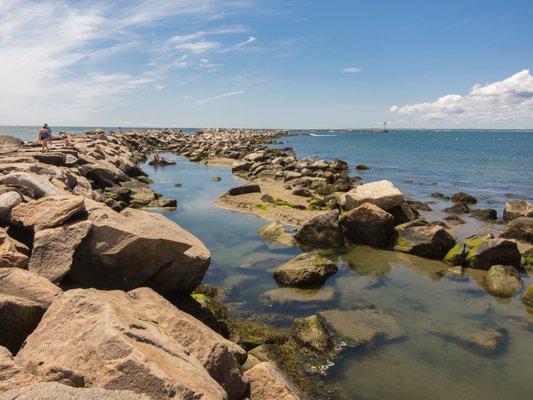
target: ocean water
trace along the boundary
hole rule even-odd
[[[360,171],[352,171],[366,182],[375,180],[386,179],[390,180],[405,193],[412,198],[428,201],[434,201],[429,195],[434,192],[441,192],[448,195],[461,191],[473,194],[478,198],[480,207],[496,208],[500,213],[510,197],[520,199],[533,200],[533,131],[413,131],[403,130],[386,133],[350,133],[339,131],[292,131],[296,136],[282,138],[283,146],[291,146],[296,149],[298,156],[308,156],[327,159],[338,157],[348,162],[352,168],[359,164],[366,164],[370,170]]]
[[[289,327],[295,317],[312,315],[319,310],[346,308],[361,301],[368,302],[394,316],[405,333],[405,338],[391,343],[380,343],[367,351],[357,350],[345,351],[321,380],[338,385],[349,400],[416,400],[420,399],[509,400],[530,398],[532,390],[531,375],[533,368],[533,311],[522,304],[517,293],[512,299],[501,299],[491,296],[484,290],[482,272],[472,271],[464,279],[456,280],[441,275],[447,264],[400,253],[357,246],[335,255],[340,271],[329,279],[322,290],[331,288],[337,295],[333,302],[319,306],[295,306],[275,309],[260,302],[262,293],[277,287],[272,275],[272,269],[298,254],[301,250],[279,248],[258,235],[257,230],[267,222],[255,216],[216,208],[213,203],[224,192],[244,181],[233,176],[228,168],[192,163],[180,156],[165,153],[165,158],[177,161],[176,165],[161,167],[141,165],[154,181],[153,189],[178,200],[178,210],[162,213],[200,238],[212,252],[212,263],[204,282],[227,288],[232,317],[260,316],[281,327]],[[282,138],[282,146],[294,146],[298,156],[345,159],[352,167],[362,162],[371,168],[358,174],[365,180],[390,179],[408,195],[415,198],[433,200],[428,194],[437,190],[449,194],[463,190],[478,196],[481,204],[501,210],[509,192],[518,198],[532,198],[532,133],[506,132],[403,132],[379,135],[367,133],[314,132],[315,136],[302,135]],[[501,351],[489,355],[481,353],[471,346],[462,345],[438,334],[439,330],[466,331],[479,327],[492,327],[503,331],[507,339]],[[523,273],[524,288],[533,283],[533,279]],[[446,207],[446,201],[432,204],[435,209]],[[212,181],[213,176],[221,177],[220,181]]]
[[[165,154],[166,158],[176,161],[177,165],[160,168],[143,165],[154,181],[154,188],[165,195],[178,199],[178,210],[162,213],[199,237],[212,252],[212,264],[204,281],[227,289],[232,316],[262,318],[280,327],[289,327],[295,317],[312,315],[320,310],[347,308],[362,301],[369,302],[377,308],[392,314],[405,332],[405,339],[390,343],[377,345],[367,351],[357,350],[344,351],[321,380],[339,386],[348,400],[379,400],[386,399],[405,400],[430,399],[503,400],[529,398],[531,393],[530,371],[533,367],[533,312],[527,310],[517,295],[511,299],[498,299],[485,292],[481,273],[474,271],[465,279],[455,280],[441,275],[448,266],[439,261],[425,259],[400,253],[357,246],[336,255],[340,271],[329,279],[322,290],[331,289],[338,295],[333,302],[319,306],[292,306],[288,308],[274,308],[260,302],[261,294],[278,287],[272,277],[272,269],[298,254],[301,250],[279,248],[258,235],[257,230],[267,222],[255,216],[216,208],[213,203],[222,193],[244,181],[233,176],[228,168],[192,163],[180,156]],[[507,338],[502,350],[490,355],[481,353],[471,346],[465,346],[436,334],[441,329],[460,331],[480,328],[491,327],[501,330]],[[533,284],[533,279],[523,274],[524,285]],[[213,176],[220,176],[222,181],[212,181]]]

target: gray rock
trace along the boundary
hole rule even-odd
[[[500,237],[519,240],[531,243],[533,243],[533,217],[520,217],[514,219],[509,222],[506,229],[500,236]]]
[[[245,184],[247,185],[236,186],[238,187],[231,188],[228,192],[229,195],[234,196],[252,193],[260,193],[261,191],[259,185],[255,184]]]
[[[313,217],[306,222],[295,235],[295,238],[301,245],[312,248],[329,248],[341,246],[343,243],[343,239],[342,230],[338,220],[340,214],[338,210],[334,210]]]
[[[510,297],[521,287],[522,283],[520,276],[515,267],[508,265],[493,265],[489,270],[485,278],[485,282],[488,292],[499,297]]]
[[[321,286],[328,278],[336,273],[338,269],[334,262],[316,252],[304,253],[290,260],[276,269],[273,274],[276,281],[283,286],[300,287],[308,287],[312,286],[317,287]]]
[[[17,188],[25,191],[29,190],[37,199],[45,196],[59,196],[65,193],[55,186],[46,178],[42,176],[25,172],[13,172],[11,173],[0,177],[0,183],[9,186]]]
[[[18,192],[13,191],[9,191],[0,195],[0,222],[9,222],[11,215],[11,210],[16,206],[21,203],[22,199]]]
[[[443,227],[434,225],[420,226],[405,226],[410,224],[409,223],[396,227],[398,236],[394,246],[394,250],[413,254],[424,257],[442,259],[454,245],[455,241],[453,238]]]
[[[503,214],[504,221],[510,221],[517,218],[522,217],[533,217],[533,205],[525,200],[513,200],[506,203]]]
[[[390,181],[384,180],[380,181],[377,181],[357,186],[348,192],[340,196],[339,202],[344,209],[350,210],[359,206],[365,203],[371,203],[384,210],[387,210],[400,205],[405,201],[403,195]]]
[[[321,320],[315,315],[304,318],[296,318],[293,323],[291,330],[291,334],[295,341],[302,346],[304,346],[320,354],[330,352],[334,346],[330,335]]]
[[[394,230],[394,217],[374,204],[368,203],[364,204],[352,209],[340,218],[340,224],[342,227],[345,235],[351,242],[359,244],[365,244],[378,247],[386,247]]]

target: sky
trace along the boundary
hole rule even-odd
[[[51,125],[93,126],[222,127],[279,128],[376,128],[385,123],[397,128],[533,128],[533,0],[449,0],[445,1],[427,0],[344,0],[122,0],[118,1],[0,0],[0,125],[32,125],[47,122]]]

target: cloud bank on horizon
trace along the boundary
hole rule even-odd
[[[513,121],[530,118],[533,114],[533,77],[527,68],[501,81],[485,85],[475,84],[466,95],[450,94],[440,97],[436,101],[419,103],[399,107],[394,105],[389,108],[391,112],[407,118],[403,123],[436,122],[448,121],[457,124],[474,121],[485,123],[492,122]]]
[[[533,6],[519,0],[489,5],[479,0],[480,7],[471,7],[458,0],[441,4],[384,0],[386,6],[381,2],[304,2],[293,0],[12,0],[0,0],[0,124],[38,124],[46,121],[54,125],[123,126],[237,126],[303,128],[344,128],[377,127],[390,120],[393,127],[474,127],[533,128],[533,79],[529,71],[533,64],[533,24],[528,24]],[[405,31],[404,25],[409,18],[424,22]],[[488,27],[486,20],[496,16],[506,22]],[[475,86],[467,90],[475,82],[494,82]],[[488,37],[498,37],[502,44],[497,43]],[[448,63],[452,59],[460,59],[462,63]]]

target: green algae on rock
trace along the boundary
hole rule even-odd
[[[258,233],[262,236],[276,244],[286,247],[294,247],[298,245],[295,239],[290,233],[286,232],[284,225],[278,221],[274,221],[259,229]]]
[[[327,330],[321,320],[315,315],[304,318],[296,318],[293,323],[291,331],[292,336],[296,342],[320,354],[329,352],[329,351],[333,350],[333,342]]]
[[[513,266],[507,265],[492,265],[490,268],[485,277],[485,282],[488,292],[496,296],[505,298],[512,297],[516,290],[520,288],[522,284],[518,271]]]
[[[274,277],[278,283],[285,286],[300,287],[319,287],[331,276],[335,274],[338,270],[336,264],[327,258],[316,252],[301,254],[278,267],[273,273]]]

